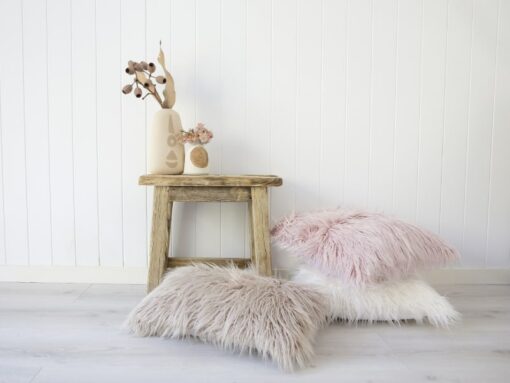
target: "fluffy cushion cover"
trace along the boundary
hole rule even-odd
[[[313,341],[316,331],[327,319],[327,300],[316,288],[259,276],[252,269],[242,270],[232,267],[222,267],[206,265],[195,265],[176,269],[168,273],[162,283],[141,301],[128,317],[125,325],[139,336],[193,337],[213,343],[223,348],[244,351],[257,351],[262,357],[274,360],[282,368],[286,370],[305,366],[313,356]]]
[[[398,281],[385,282],[378,284],[357,287],[323,275],[305,266],[301,266],[293,278],[296,282],[314,285],[321,289],[328,298],[329,302],[329,317],[334,320],[344,320],[350,322],[362,321],[367,322],[381,321],[396,322],[403,320],[415,320],[418,324],[426,321],[437,327],[446,327],[454,323],[460,318],[460,314],[453,308],[446,298],[440,295],[430,286],[425,282],[415,278]]]
[[[381,282],[413,275],[417,268],[443,265],[454,260],[459,256],[456,250],[449,246],[437,236],[425,230],[382,214],[370,213],[354,210],[337,209],[333,210],[296,214],[283,219],[273,227],[272,234],[274,241],[283,248],[289,249],[301,259],[327,275],[339,278],[344,282],[360,285]]]

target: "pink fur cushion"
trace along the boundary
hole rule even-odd
[[[402,278],[413,274],[417,269],[443,265],[458,258],[458,252],[434,234],[415,226],[383,214],[371,213],[355,210],[339,209],[295,214],[278,221],[271,231],[274,241],[283,248],[290,250],[304,261],[328,276],[339,278],[343,281],[358,284],[377,283],[389,280]]]

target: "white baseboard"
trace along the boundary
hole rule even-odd
[[[141,267],[121,267],[53,266],[11,266],[1,265],[0,270],[0,282],[37,282],[60,283],[98,283],[121,284],[146,284],[147,268]],[[510,284],[510,269],[442,269],[425,272],[421,275],[432,284]],[[291,274],[291,269],[280,268],[275,270],[276,276],[285,277]]]
[[[502,284],[510,284],[510,269],[441,269],[437,270],[431,270],[420,274],[427,281],[432,284]]]

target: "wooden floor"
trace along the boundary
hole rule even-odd
[[[441,382],[510,382],[510,286],[443,286],[438,289],[447,295],[464,316],[463,324],[451,330],[441,330],[409,324],[399,327],[384,325],[352,327],[338,324],[321,331],[317,340],[315,362],[310,368],[291,374],[282,373],[270,363],[261,361],[255,356],[238,356],[195,341],[180,341],[150,338],[137,338],[121,331],[119,327],[127,313],[144,296],[144,287],[137,285],[83,285],[0,283],[0,382],[65,383],[131,382],[142,383],[173,382],[177,383],[224,382],[386,382],[390,383]]]

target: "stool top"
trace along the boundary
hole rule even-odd
[[[151,174],[149,175],[144,175],[139,178],[139,185],[145,185],[162,186],[185,187],[189,186],[198,187],[235,187],[278,186],[282,186],[282,179],[274,175],[165,175]]]

